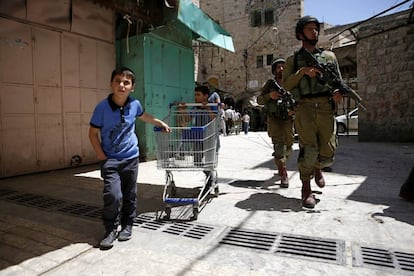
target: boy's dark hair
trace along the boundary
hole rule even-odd
[[[135,83],[135,73],[130,69],[126,67],[122,67],[114,70],[113,71],[111,75],[111,82],[113,81],[115,76],[118,75],[124,75],[131,79],[133,86]]]
[[[204,85],[200,85],[195,87],[195,91],[203,92],[201,93],[204,95],[209,95],[210,92],[208,87]]]

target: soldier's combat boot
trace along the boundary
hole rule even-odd
[[[322,174],[322,170],[320,169],[315,168],[314,170],[314,174],[315,182],[316,183],[318,187],[323,188],[325,186],[325,182],[324,178]]]
[[[302,206],[306,208],[314,208],[316,204],[316,201],[312,193],[310,184],[310,180],[306,181],[302,181]]]
[[[285,166],[279,166],[278,169],[279,175],[281,179],[280,187],[283,188],[287,188],[289,187],[289,183],[288,178],[287,171]]]

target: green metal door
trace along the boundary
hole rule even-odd
[[[137,75],[137,79],[135,91],[130,95],[140,100],[146,112],[147,112],[158,118],[163,118],[168,114],[169,108],[169,104],[176,101],[190,102],[194,101],[194,54],[192,48],[188,48],[171,41],[166,40],[158,36],[151,34],[146,34],[129,38],[128,45],[126,39],[119,41],[117,50],[118,56],[118,64],[124,66],[131,68]],[[156,157],[153,125],[145,124],[138,119],[136,126],[136,130],[140,143],[140,155],[148,159],[153,159]]]

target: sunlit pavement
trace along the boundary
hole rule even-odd
[[[280,189],[273,162],[271,141],[265,132],[251,132],[222,137],[217,170],[220,194],[201,206],[197,220],[190,220],[193,206],[180,206],[173,208],[172,221],[162,221],[164,206],[162,196],[165,179],[165,170],[157,168],[156,161],[141,163],[138,176],[139,188],[138,217],[133,229],[133,238],[126,242],[115,242],[113,249],[103,251],[95,246],[104,232],[97,212],[101,206],[101,180],[96,166],[88,166],[0,180],[0,229],[2,233],[0,240],[0,262],[2,275],[100,275],[105,274],[166,275],[300,275],[340,275],[409,275],[414,263],[414,251],[414,204],[398,198],[399,190],[414,164],[414,144],[359,143],[356,135],[340,135],[335,164],[324,175],[328,186],[320,190],[313,182],[312,187],[318,203],[313,210],[301,208],[301,184],[296,167],[298,145],[294,144],[294,151],[288,163],[289,189]],[[201,171],[173,172],[179,194],[185,195],[198,192],[205,175]],[[369,264],[363,256],[367,254],[388,257]],[[42,207],[30,194],[50,203],[51,207]]]

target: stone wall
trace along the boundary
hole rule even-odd
[[[270,70],[270,65],[266,64],[266,56],[272,55],[276,58],[291,55],[301,44],[296,40],[294,32],[296,20],[303,14],[303,0],[255,1],[213,0],[200,1],[200,8],[208,14],[232,35],[236,52],[234,53],[206,44],[201,44],[198,52],[200,65],[198,71],[196,80],[200,82],[213,78],[217,79],[218,88],[237,99],[244,93],[257,91],[268,78],[272,77]],[[251,27],[251,11],[274,9],[274,23],[270,25],[264,25],[256,27]],[[264,56],[264,67],[257,67],[257,56]]]
[[[359,113],[359,141],[413,142],[414,142],[414,37],[413,18],[409,23],[409,13],[404,13],[380,24],[359,29],[359,40],[357,44],[358,82],[359,93],[362,97],[367,110]]]

